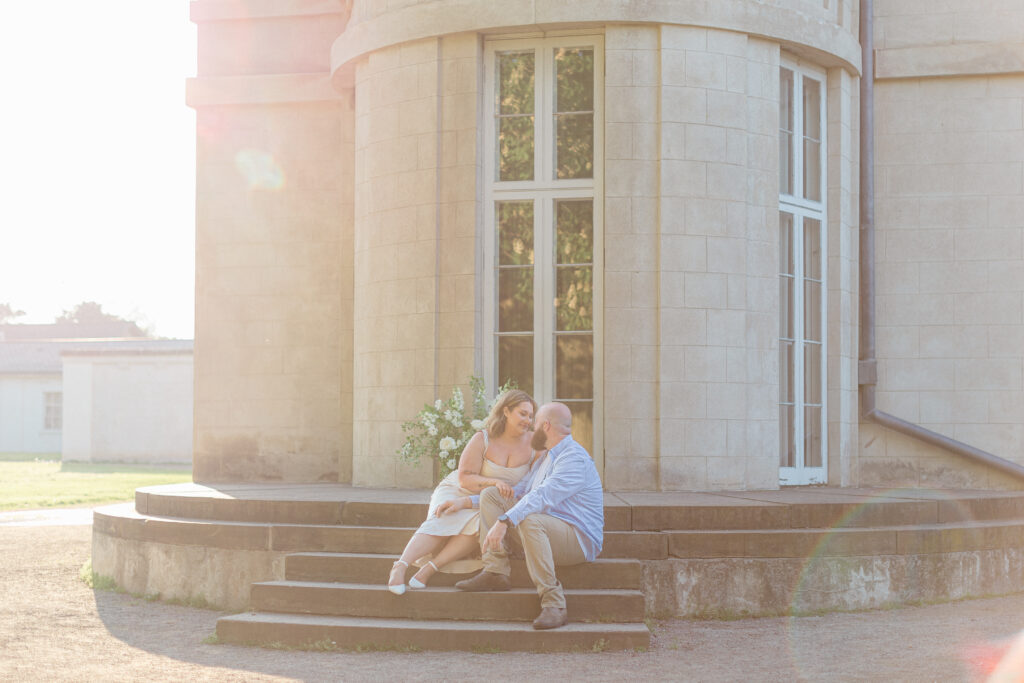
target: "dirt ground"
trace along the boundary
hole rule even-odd
[[[657,625],[650,652],[564,654],[370,653],[280,651],[204,643],[214,632],[218,612],[157,603],[110,591],[92,591],[79,578],[79,570],[90,554],[91,526],[0,526],[0,681],[96,681],[173,680],[226,681],[442,680],[507,679],[757,681],[823,680],[982,681],[1019,633],[1024,642],[1024,595],[903,609],[813,617],[722,621],[670,621]],[[1000,680],[1024,680],[1024,668]]]

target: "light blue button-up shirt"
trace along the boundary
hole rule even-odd
[[[551,464],[543,480],[536,489],[531,491],[531,484],[538,471],[540,459],[514,488],[517,503],[504,515],[516,526],[530,514],[544,513],[565,521],[574,527],[587,561],[593,561],[602,550],[604,521],[602,484],[593,461],[585,449],[570,436],[567,436],[548,452]]]

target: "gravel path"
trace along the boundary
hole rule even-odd
[[[813,617],[724,621],[669,621],[657,626],[650,652],[565,654],[361,653],[280,651],[203,643],[213,633],[219,613],[158,603],[110,591],[92,591],[79,578],[79,570],[90,554],[90,525],[11,525],[0,520],[0,681],[84,681],[175,680],[225,681],[440,680],[508,679],[758,681],[835,680],[982,681],[1019,632],[1024,643],[1024,595],[904,609]],[[1024,680],[1024,667],[1000,680]]]

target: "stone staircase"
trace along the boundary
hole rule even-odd
[[[94,515],[93,567],[129,591],[185,599],[198,595],[212,603],[245,611],[219,619],[216,631],[221,642],[319,648],[500,651],[549,651],[643,649],[651,643],[644,617],[735,616],[819,612],[1024,591],[1024,496],[1021,492],[823,489],[706,493],[605,493],[605,547],[597,562],[558,569],[566,592],[570,624],[552,631],[533,631],[531,624],[540,603],[521,560],[513,563],[513,590],[493,593],[461,593],[452,585],[466,576],[437,573],[426,589],[395,596],[383,587],[390,567],[425,514],[430,491],[369,490],[337,485],[187,485],[139,489],[135,504],[99,508]]]
[[[371,647],[444,650],[455,649],[490,651],[647,648],[650,634],[644,623],[645,605],[641,586],[641,562],[628,559],[602,559],[592,564],[559,570],[572,623],[553,631],[535,631],[530,624],[540,610],[539,600],[522,561],[513,562],[513,588],[507,592],[466,594],[453,588],[453,583],[469,575],[436,574],[427,588],[397,596],[385,590],[382,583],[395,556],[401,551],[401,544],[385,554],[348,552],[308,552],[289,554],[285,559],[285,580],[253,583],[251,595],[252,612],[224,617],[218,621],[217,634],[222,641],[240,643],[280,643],[297,646],[326,640],[347,648]],[[391,549],[384,541],[380,550]]]

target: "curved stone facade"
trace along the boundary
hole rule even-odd
[[[415,469],[396,462],[403,421],[474,374],[493,374],[495,291],[487,251],[494,220],[492,70],[496,45],[592,36],[597,58],[594,174],[572,191],[595,199],[593,451],[608,490],[778,489],[780,484],[1014,486],[1007,478],[858,420],[858,4],[847,0],[587,2],[465,0],[318,2],[294,0],[245,8],[204,0],[193,4],[193,19],[200,24],[200,77],[189,83],[189,101],[199,111],[195,466],[197,480],[343,481],[362,486],[423,487],[434,479],[428,463]],[[1021,325],[1021,161],[1011,153],[1021,133],[1019,10],[1002,0],[955,1],[936,11],[877,1],[879,406],[1009,458],[1024,426]],[[821,328],[813,334],[821,365],[801,346],[800,361],[785,360],[781,316],[794,315],[780,294],[780,278],[792,276],[780,252],[781,139],[806,125],[821,128],[801,142],[819,151],[821,191],[812,203],[790,195],[790,208],[821,227]],[[820,84],[821,120],[787,129],[779,80],[786,71]],[[820,395],[780,429],[780,392],[807,379],[820,366]],[[780,473],[780,455],[796,441],[823,454],[805,479]]]

